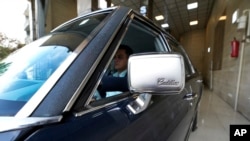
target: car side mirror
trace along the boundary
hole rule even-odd
[[[183,89],[185,85],[185,70],[183,58],[180,54],[154,53],[149,53],[145,54],[137,54],[131,55],[128,61],[128,82],[129,88],[132,93],[140,93],[161,94],[179,94]]]

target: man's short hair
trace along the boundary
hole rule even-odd
[[[133,55],[133,50],[127,45],[121,44],[119,47],[119,49],[124,49],[126,53],[128,56],[129,57],[132,53]]]

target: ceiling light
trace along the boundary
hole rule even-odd
[[[190,10],[198,7],[198,2],[193,2],[195,3],[191,3],[187,5],[187,9]]]
[[[222,16],[218,19],[221,21],[222,20],[226,20],[226,16]]]
[[[159,15],[154,18],[158,21],[161,20],[165,19],[164,18],[163,15]]]
[[[190,23],[191,27],[193,25],[197,25],[198,23],[197,19],[196,21],[191,21]]]
[[[167,23],[163,24],[160,26],[163,28],[168,28],[169,26],[169,24]]]

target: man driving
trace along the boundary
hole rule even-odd
[[[129,46],[125,45],[120,45],[113,59],[114,66],[114,70],[109,72],[107,76],[104,76],[102,80],[100,90],[99,88],[100,96],[103,98],[113,96],[129,90],[128,88],[127,77],[127,72],[128,60],[129,56],[133,53],[132,49]]]

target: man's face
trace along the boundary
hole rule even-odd
[[[123,49],[118,49],[114,58],[115,69],[119,72],[121,72],[125,70],[126,68],[127,70],[128,57],[125,50]]]

